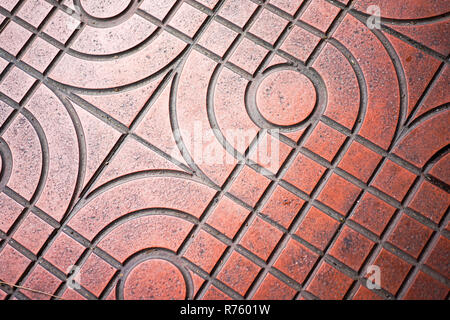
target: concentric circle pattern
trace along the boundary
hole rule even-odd
[[[450,81],[450,1],[435,0],[131,0],[0,0],[0,299],[448,299],[450,286],[450,230],[449,219],[450,163],[449,159]],[[372,272],[379,272],[381,281],[373,288]]]
[[[310,115],[314,107],[316,99],[316,94],[313,86],[310,80],[294,71],[280,71],[276,73],[268,75],[262,82],[258,90],[257,104],[264,117],[270,119],[276,124],[280,126],[285,125],[290,125],[301,122]]]

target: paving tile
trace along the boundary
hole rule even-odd
[[[63,272],[67,274],[69,273],[83,252],[85,248],[80,244],[70,237],[61,232],[55,240],[48,251],[44,254],[44,258],[55,266]]]
[[[222,9],[219,11],[219,15],[224,18],[239,26],[239,27],[243,27],[247,22],[250,17],[253,13],[257,6],[257,5],[249,0],[227,0],[224,5]]]
[[[218,55],[222,57],[228,49],[236,37],[237,33],[229,29],[221,24],[217,22],[213,21],[208,27],[199,42],[199,44],[210,50]],[[218,33],[222,36],[217,37]]]
[[[324,115],[337,122],[350,130],[358,122],[358,114],[360,110],[361,96],[358,81],[355,75],[354,65],[347,59],[343,53],[328,43],[313,65],[322,76],[327,88],[327,97],[328,103]],[[345,82],[345,86],[341,85]],[[304,44],[304,41],[299,42]],[[341,79],[338,81],[335,79]]]
[[[355,210],[350,219],[353,220],[369,230],[373,232],[379,236],[385,229],[396,209],[370,193],[366,193],[358,204]]]
[[[70,37],[74,31],[78,28],[79,24],[79,20],[73,17],[62,11],[58,10],[52,17],[49,22],[44,28],[43,31],[61,43],[65,43]]]
[[[95,254],[91,254],[79,272],[79,284],[84,287],[98,297],[114,273],[115,269]]]
[[[411,268],[410,264],[385,249],[382,249],[377,256],[373,264],[374,265],[380,267],[381,277],[381,288],[385,289],[394,295],[396,294],[406,276]]]
[[[353,296],[353,300],[382,300],[382,298],[378,295],[372,291],[363,286],[360,286],[357,291],[355,295]]]
[[[345,140],[345,136],[334,129],[326,125],[319,123],[317,127],[311,136],[306,143],[305,147],[317,154],[321,156],[330,162],[331,162],[341,146]]]
[[[282,236],[282,232],[261,219],[257,217],[249,227],[241,241],[241,245],[258,256],[266,261],[270,254],[273,250]]]
[[[240,173],[234,183],[230,190],[230,193],[238,197],[248,204],[254,206],[268,185],[270,181],[265,177],[251,168],[247,166],[245,166]]]
[[[22,286],[0,290],[0,299],[57,299],[56,292],[64,299],[298,299],[448,299],[449,286],[449,183],[449,76],[448,1],[430,0],[402,1],[374,0],[346,1],[308,0],[254,0],[140,1],[118,0],[80,1],[86,13],[81,22],[74,1],[0,0],[0,6],[14,17],[0,15],[0,255],[0,281]],[[382,291],[367,289],[363,270],[370,265],[380,266]],[[374,32],[359,14],[370,14],[370,5],[379,6],[386,27]],[[65,287],[75,264],[81,269],[76,279],[82,289]]]
[[[339,225],[339,222],[329,216],[316,208],[311,208],[303,219],[299,227],[296,232],[298,236],[312,244],[323,251],[327,245],[332,238]]]
[[[288,286],[283,282],[279,280],[270,274],[268,274],[262,283],[253,297],[253,299],[258,300],[291,300],[294,296],[296,291],[292,288]]]
[[[13,55],[17,55],[31,35],[31,33],[27,30],[15,22],[10,22],[4,29],[0,35],[0,41],[2,44],[2,49],[8,52]]]
[[[50,299],[51,296],[39,292],[53,294],[56,289],[57,289],[61,282],[58,278],[47,271],[42,267],[38,265],[31,273],[23,285],[24,287],[36,290],[35,292],[27,290],[21,290],[22,293],[31,299],[36,300]]]
[[[3,7],[9,11],[10,11],[15,7],[19,0],[2,0],[0,3],[2,7]]]
[[[306,278],[308,274],[312,269],[318,257],[315,253],[310,250],[294,240],[290,240],[286,247],[283,250],[280,256],[277,260],[274,266],[281,271],[299,283],[303,283]]]
[[[222,270],[218,275],[217,279],[220,280],[229,286],[237,292],[242,295],[244,295],[250,286],[260,269],[259,267],[248,259],[239,254],[240,253],[233,252]]]
[[[253,74],[264,58],[268,51],[264,48],[245,38],[240,43],[235,51],[231,57],[229,61],[235,64],[239,67],[252,74]]]
[[[233,238],[249,214],[248,210],[227,198],[222,198],[206,222],[230,238]]]
[[[268,10],[264,9],[258,18],[249,31],[264,40],[271,44],[272,44],[276,41],[286,25],[287,21],[274,14]],[[267,28],[266,25],[271,25],[271,28]]]
[[[203,297],[203,299],[208,300],[230,300],[232,299],[220,290],[213,286],[211,286]]]
[[[378,188],[385,192],[399,201],[403,199],[414,180],[415,175],[389,160],[388,160],[381,170],[379,176],[377,176],[375,180],[373,185]]]
[[[285,51],[296,58],[302,61],[306,61],[309,56],[312,52],[317,44],[319,42],[320,38],[310,33],[299,27],[294,26],[288,36],[282,44],[281,49]]]
[[[162,20],[176,2],[176,0],[168,0],[166,1],[145,1],[140,5],[140,9],[141,9],[149,13]]]
[[[343,298],[346,292],[350,286],[352,284],[353,280],[325,262],[319,268],[313,279],[306,289],[309,292],[322,299],[331,300],[338,300]]]
[[[294,162],[289,169],[285,176],[285,180],[298,188],[304,192],[311,193],[314,188],[322,175],[325,171],[325,167],[322,166],[316,162],[307,157],[300,153],[296,158]]]
[[[432,250],[430,255],[425,263],[435,270],[448,278],[450,274],[449,259],[449,251],[450,241],[446,238],[440,235],[438,242],[434,246]]]
[[[161,259],[152,259],[143,262],[133,268],[128,275],[124,285],[124,298],[128,300],[159,300],[182,299],[185,297],[184,279],[180,271],[169,262]],[[153,288],[159,288],[156,292]],[[153,272],[153,270],[158,270],[158,272]],[[166,279],[171,279],[171,281],[167,281]]]
[[[439,223],[444,215],[450,203],[450,199],[448,193],[437,187],[425,181],[415,195],[410,205],[410,207],[436,223]]]
[[[314,0],[308,7],[304,14],[302,15],[301,20],[308,23],[324,32],[326,32],[333,20],[337,15],[339,13],[339,9],[324,0]]]
[[[2,218],[0,221],[0,230],[1,230],[6,233],[13,224],[17,217],[19,216],[23,209],[24,208],[12,199],[3,194],[0,194],[0,206],[3,210],[2,214]]]
[[[269,3],[279,8],[280,9],[289,13],[292,15],[296,12],[303,1],[304,0],[290,0],[292,1],[286,0],[270,0]]]
[[[171,26],[191,37],[193,37],[206,17],[206,15],[200,11],[185,3],[184,2],[175,15],[172,19],[170,23]]]
[[[0,257],[2,262],[0,265],[0,279],[5,282],[13,284],[18,280],[22,272],[24,272],[30,262],[30,260],[9,245],[6,245],[0,253]]]
[[[415,277],[414,281],[404,297],[405,300],[441,300],[445,298],[448,294],[449,289],[438,281],[434,279],[430,276],[422,272],[418,272],[420,273]]]
[[[0,87],[0,92],[5,94],[10,98],[19,103],[34,83],[34,79],[30,76],[18,68],[14,67],[11,71],[5,78]]]
[[[363,146],[361,143],[353,142],[349,149],[340,163],[339,167],[366,183],[371,176],[378,164],[381,159],[380,155]]]
[[[431,170],[430,173],[435,177],[447,183],[450,181],[448,177],[449,177],[448,173],[450,172],[450,168],[449,161],[448,161],[450,157],[449,155],[445,155],[447,156],[442,157]]]
[[[41,38],[37,38],[30,47],[30,48],[25,54],[21,60],[43,73],[54,58],[59,51],[59,50]]]
[[[200,267],[205,271],[210,272],[221,256],[226,247],[224,244],[209,234],[203,231],[200,231],[188,248],[184,256],[186,258]]]
[[[270,199],[263,208],[262,213],[266,215],[276,222],[287,228],[291,223],[299,211],[302,206],[304,201],[287,190],[279,186],[277,186],[272,195]]]
[[[18,16],[26,21],[32,25],[36,27],[42,22],[52,7],[51,5],[42,0],[32,0],[26,2],[19,11],[17,15]]]
[[[395,228],[390,236],[389,241],[390,242],[411,255],[416,258],[418,257],[422,250],[432,233],[432,230],[426,227],[414,219],[407,216],[403,214],[400,220],[397,224]]]
[[[258,144],[256,148],[252,151],[249,158],[257,163],[261,166],[267,169],[275,174],[280,170],[280,168],[285,161],[292,150],[290,147],[278,140],[278,137],[276,138],[269,134],[267,134]]]
[[[314,108],[316,100],[316,95],[313,84],[308,78],[292,70],[288,70],[271,74],[264,78],[259,87],[256,100],[259,110],[264,118],[275,124],[287,126],[295,124],[302,121],[307,118]],[[273,108],[273,106],[281,102],[280,108]]]
[[[34,215],[28,215],[28,217],[22,222],[17,230],[14,235],[14,239],[23,245],[31,251],[36,254],[47,239],[50,234],[53,230],[51,226],[36,216]]]
[[[356,231],[348,227],[344,227],[338,237],[336,241],[332,246],[329,253],[333,256],[348,266],[355,270],[359,270],[362,264],[369,253],[374,244],[374,243]]]
[[[338,212],[344,215],[347,215],[357,197],[361,190],[358,187],[339,176],[334,173],[330,178],[325,187],[319,195],[318,199]]]

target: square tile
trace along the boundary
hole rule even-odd
[[[356,231],[346,226],[344,226],[336,241],[331,248],[329,252],[331,256],[335,257],[337,259],[354,270],[359,271],[365,259],[366,259],[374,245],[374,243],[367,238]]]
[[[305,145],[306,148],[319,155],[330,162],[331,162],[337,153],[347,137],[336,130],[320,122],[315,129],[312,134],[307,141]]]
[[[373,186],[374,186],[382,191],[395,198],[396,200],[401,201],[404,197],[412,184],[416,176],[412,173],[401,167],[395,163],[389,160],[387,161],[374,181]]]
[[[183,3],[176,13],[172,18],[170,22],[170,26],[171,26],[187,35],[192,38],[199,29],[202,24],[206,18],[207,15],[198,10],[191,6],[186,3]]]
[[[377,197],[369,193],[365,193],[363,197],[357,206],[350,219],[356,222],[369,230],[379,236],[380,236],[389,222],[394,213],[396,209]]]
[[[294,26],[286,39],[281,47],[281,50],[285,51],[294,57],[302,61],[306,61],[320,40],[320,38],[301,28],[297,26]]]
[[[340,163],[339,167],[364,182],[367,182],[373,173],[381,159],[380,155],[363,146],[363,145],[357,142],[353,142]]]
[[[207,223],[230,238],[233,238],[247,217],[250,212],[243,207],[237,204],[233,201],[225,197],[223,197],[219,202],[217,206],[209,217]]]
[[[11,21],[0,33],[0,47],[11,54],[16,56],[23,47],[32,34],[30,32],[15,22]]]
[[[339,176],[335,174],[332,174],[318,198],[318,200],[322,202],[336,211],[343,215],[347,215],[349,211],[352,207],[355,201],[361,190],[358,187]]]
[[[261,63],[268,52],[269,51],[260,46],[245,38],[244,38],[235,51],[231,57],[229,61],[234,64],[248,72],[253,74]]]
[[[203,34],[199,42],[200,45],[208,49],[216,54],[221,57],[223,56],[230,46],[236,37],[237,33],[217,22],[213,20],[211,23]]]
[[[297,235],[304,240],[310,243],[319,249],[324,250],[332,238],[337,229],[339,225],[339,222],[329,216],[316,208],[312,206],[307,213],[296,232],[296,236]]]
[[[389,238],[389,242],[401,249],[412,256],[417,259],[421,252],[423,248],[426,244],[432,233],[432,230],[420,223],[416,220],[404,214],[403,214],[400,220],[395,227]]]
[[[313,279],[306,289],[313,294],[321,299],[328,300],[335,300],[342,299],[352,284],[353,280],[336,269],[327,263],[322,263],[318,270]]]
[[[305,281],[306,278],[313,268],[318,258],[318,255],[295,240],[291,239],[281,253],[274,265],[274,267],[278,269],[294,280],[301,284]]]
[[[227,0],[219,12],[219,16],[220,16],[226,19],[240,27],[243,27],[247,22],[250,17],[253,13],[257,6],[257,5],[249,0]]]
[[[420,213],[437,224],[439,223],[444,215],[450,204],[450,198],[447,192],[428,182],[424,181],[418,190],[410,203],[409,207]]]
[[[274,191],[268,202],[267,202],[261,212],[266,215],[271,219],[286,228],[288,228],[304,203],[304,201],[289,191],[279,186],[277,186]]]
[[[287,285],[269,273],[265,278],[253,297],[253,300],[292,300],[296,293],[296,290]]]
[[[27,0],[18,13],[17,16],[23,19],[35,27],[38,27],[39,25],[44,19],[50,11],[53,6],[43,0]]]
[[[236,252],[233,252],[218,275],[217,279],[223,282],[239,293],[240,295],[244,296],[251,284],[254,280],[260,269],[258,266],[243,256]]]
[[[207,272],[210,272],[214,266],[218,261],[226,247],[226,245],[209,234],[202,230],[195,236],[193,242],[189,246],[184,256],[186,258],[200,267]]]
[[[410,264],[385,249],[381,249],[372,265],[380,267],[381,277],[381,287],[386,290],[395,295],[403,282],[406,276],[411,268]]]
[[[273,45],[281,34],[283,30],[286,26],[288,21],[287,21],[271,12],[265,9],[264,8],[260,15],[252,26],[249,31],[253,34],[265,41]],[[267,24],[271,26],[270,28],[267,28]]]
[[[246,203],[253,207],[258,201],[269,184],[270,180],[265,177],[251,168],[246,165],[239,174],[235,181],[233,183],[229,191],[233,195],[237,197]]]
[[[274,249],[283,234],[282,232],[260,218],[256,218],[248,228],[245,234],[240,243],[244,247],[264,260],[267,260],[270,255]]]
[[[302,154],[299,154],[291,165],[284,178],[285,180],[301,190],[306,193],[310,194],[313,190],[318,182],[325,171],[325,167],[322,166],[313,160],[309,158]]]
[[[55,229],[48,224],[33,214],[29,214],[27,218],[23,221],[17,230],[14,234],[13,239],[17,241],[24,246],[29,250],[35,254],[37,254],[51,233]]]

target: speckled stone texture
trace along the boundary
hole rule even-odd
[[[450,89],[450,1],[436,0],[20,0],[0,0],[0,299],[448,299],[450,286],[450,228],[449,221],[450,161],[449,151]],[[380,272],[380,287],[375,289],[370,281],[374,265]]]

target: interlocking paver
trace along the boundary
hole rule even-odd
[[[449,102],[450,5],[449,1],[328,0],[114,0],[102,1],[54,0],[0,0],[0,299],[449,299],[450,226]],[[373,275],[380,271],[380,288],[373,288]],[[373,15],[373,8],[378,9],[382,18]]]

